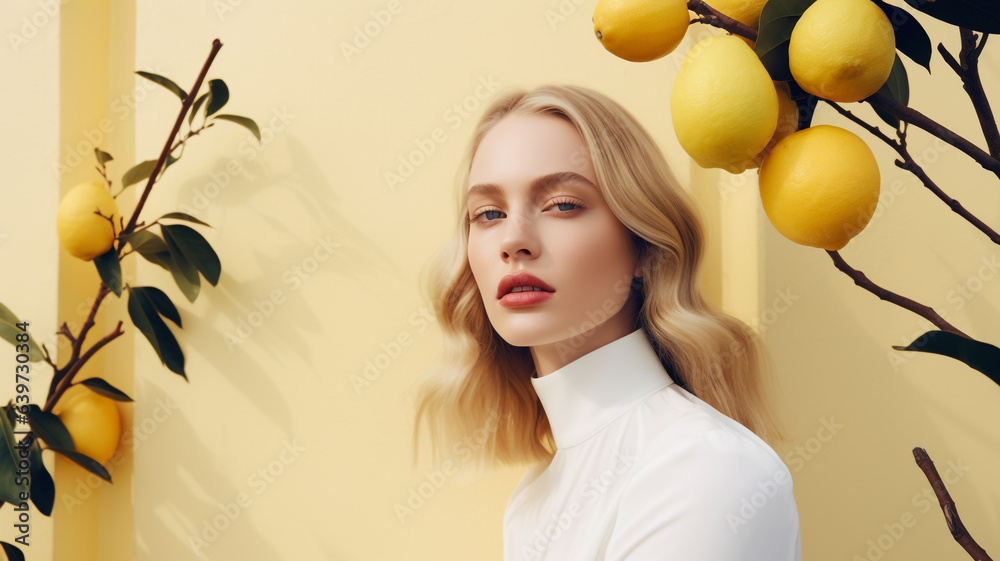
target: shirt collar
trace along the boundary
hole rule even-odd
[[[531,382],[549,421],[557,449],[565,448],[580,443],[623,414],[644,398],[674,382],[662,364],[643,327],[594,350],[541,378],[532,377]]]

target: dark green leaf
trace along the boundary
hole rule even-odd
[[[908,86],[908,80],[905,68],[898,54],[896,54],[893,66],[888,79],[877,92],[891,98],[904,106],[908,104],[909,91]],[[873,106],[876,113],[880,118],[894,128],[899,128],[899,121],[893,116]]]
[[[129,234],[121,236],[121,239],[129,244],[133,250],[143,254],[153,254],[168,251],[167,246],[161,238],[148,230],[140,230]]]
[[[200,291],[200,278],[197,267],[189,261],[174,239],[167,234],[167,225],[160,224],[164,240],[168,248],[168,254],[170,258],[170,270],[176,282],[183,293],[190,302],[194,302]]]
[[[172,212],[161,216],[159,220],[166,218],[184,220],[200,224],[211,227],[208,223],[202,221],[195,217],[185,213],[181,212]]]
[[[187,97],[187,93],[174,82],[166,77],[153,73],[142,71],[136,71],[137,74],[158,84],[169,90],[179,97],[183,101]]]
[[[46,516],[51,516],[55,492],[54,481],[44,465],[40,445],[36,441],[32,443],[30,455],[30,478],[29,495],[32,502],[41,513]]]
[[[758,56],[773,80],[779,81],[792,79],[788,66],[788,43],[793,28],[801,15],[815,0],[768,0],[761,13],[758,29],[758,37],[753,50]]]
[[[17,474],[17,465],[18,461],[17,444],[12,425],[7,415],[3,413],[0,417],[0,433],[2,433],[2,443],[0,443],[0,500],[18,505],[20,501],[19,493],[27,490],[24,484],[20,485],[16,484]]]
[[[964,27],[977,31],[993,34],[1000,33],[1000,3],[995,0],[905,0],[910,6],[934,18],[960,27]]]
[[[16,326],[20,322],[17,317],[11,310],[0,302],[0,337],[15,346],[15,350],[17,349],[16,345],[25,343],[17,341],[17,335],[23,333],[28,333],[28,339],[27,343],[29,347],[27,355],[29,362],[36,362],[44,359],[40,346],[29,333]]]
[[[120,390],[116,388],[106,381],[100,378],[88,378],[78,383],[85,385],[94,392],[117,401],[128,402],[133,402],[134,400]]]
[[[196,114],[210,94],[211,93],[204,93],[196,99],[192,106],[188,117],[189,125],[192,124]]]
[[[50,446],[47,448],[68,458],[97,476],[109,482],[112,482],[111,476],[104,466],[92,458],[77,451]]]
[[[106,252],[98,256],[93,259],[95,265],[104,284],[117,296],[121,297],[122,285],[122,273],[116,250],[113,247]]]
[[[896,48],[913,61],[930,71],[929,65],[932,53],[931,41],[927,33],[918,21],[909,13],[901,8],[887,4],[881,0],[873,0],[885,13],[894,29]]]
[[[174,336],[165,323],[160,317],[155,305],[143,292],[132,289],[129,291],[128,308],[129,314],[135,326],[143,333],[165,365],[172,371],[186,378],[184,371],[184,356]]]
[[[96,158],[99,163],[102,167],[109,161],[113,160],[113,157],[108,153],[96,147],[94,149]]]
[[[32,431],[48,445],[73,450],[75,450],[75,445],[70,434],[59,417],[52,413],[44,411],[35,404],[30,404],[28,411],[28,418]]]
[[[164,164],[164,169],[168,168],[169,167],[174,163],[179,160],[179,157],[175,157],[171,154],[168,154]]]
[[[122,177],[122,187],[124,188],[139,182],[149,177],[156,165],[156,160],[146,160],[130,168]]]
[[[146,287],[135,287],[134,290],[142,293],[154,306],[157,312],[173,322],[179,327],[182,327],[181,323],[181,319],[175,306],[166,294],[159,288],[152,286]]]
[[[168,271],[172,271],[173,264],[170,256],[169,251],[165,250],[160,252],[140,253],[144,258],[152,263],[156,264]]]
[[[983,373],[1000,386],[1000,349],[993,345],[971,339],[949,332],[934,330],[925,333],[906,347],[894,345],[891,347],[897,350],[918,351],[938,354],[954,358]]]
[[[2,545],[4,551],[9,561],[24,561],[25,557],[18,547],[6,542],[0,541],[0,545]]]
[[[209,83],[210,96],[208,100],[206,111],[206,116],[210,116],[214,114],[218,111],[228,102],[229,96],[228,88],[224,81],[220,79],[211,79]]]
[[[213,118],[227,120],[236,123],[250,130],[259,142],[262,139],[258,125],[250,118],[236,115],[226,114],[218,114]]]
[[[161,230],[172,256],[178,251],[182,253],[185,258],[197,268],[213,286],[217,285],[221,271],[221,263],[216,253],[207,240],[199,233],[191,227],[184,225],[161,225]]]
[[[789,81],[788,83],[790,90],[790,98],[795,101],[798,107],[799,121],[796,130],[802,130],[811,126],[811,121],[815,112],[819,99],[814,95],[804,91],[795,81]]]

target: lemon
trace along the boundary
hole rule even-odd
[[[741,173],[751,165],[754,158],[766,146],[776,129],[779,105],[774,84],[753,50],[738,37],[730,35],[708,37],[695,44],[683,59],[671,92],[671,112],[674,127],[679,143],[698,165],[705,168],[721,168],[733,173]]]
[[[760,15],[767,0],[713,0],[710,6],[725,15],[738,21],[754,29],[758,27]]]
[[[647,62],[660,58],[673,51],[682,40],[687,30],[690,20],[686,2],[682,0],[598,0],[592,20],[596,37],[609,52],[623,59],[633,62]]]
[[[110,194],[102,181],[92,181],[79,184],[70,189],[62,199],[57,210],[56,222],[58,238],[65,249],[72,255],[80,259],[89,261],[111,249],[114,238],[114,230],[112,224],[104,217],[111,216],[117,220],[118,209],[114,199]],[[103,216],[94,213],[98,208]]]
[[[799,118],[799,112],[798,105],[791,98],[790,89],[787,82],[774,82],[775,87],[778,98],[779,109],[777,126],[770,140],[767,145],[753,160],[749,167],[758,168],[762,163],[765,157],[777,142],[785,138],[797,130]]]
[[[830,250],[839,250],[867,226],[876,208],[880,191],[880,174],[876,159],[868,145],[854,133],[832,125],[817,125],[794,133],[777,143],[764,160],[760,169],[759,186],[762,205],[771,223],[783,236],[798,244]]]
[[[790,71],[796,82],[806,91],[819,97],[838,102],[856,102],[878,91],[888,78],[895,59],[895,40],[893,28],[884,12],[870,0],[818,0],[807,8],[792,30],[788,50]]]
[[[60,418],[72,437],[77,451],[103,464],[109,459],[118,446],[121,433],[121,424],[120,413],[114,400],[103,396],[80,384],[73,384],[65,391],[53,409],[53,413]]]

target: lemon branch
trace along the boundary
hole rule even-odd
[[[975,541],[970,535],[959,517],[955,504],[928,454],[923,448],[917,447],[911,450],[917,464],[924,473],[938,499],[949,530],[953,537],[975,560],[984,561],[991,561],[991,557]]]
[[[958,62],[954,57],[940,42],[937,48],[944,60],[962,80],[964,89],[968,94],[975,109],[990,152],[995,157],[1000,157],[1000,134],[980,77],[978,64],[979,58],[989,34],[984,34],[977,45],[977,36],[972,30],[965,28],[960,28],[961,42],[961,48]]]
[[[891,139],[878,128],[866,122],[834,102],[824,99],[822,100],[846,118],[857,124],[894,149],[903,160],[895,160],[895,165],[914,174],[931,192],[946,204],[956,213],[964,218],[989,237],[995,244],[1000,244],[1000,235],[968,210],[956,200],[948,196],[926,173],[909,152],[906,143],[906,130],[897,131],[898,141]]]
[[[690,22],[693,23],[703,23],[723,29],[733,34],[742,36],[751,40],[757,41],[757,30],[742,23],[718,11],[710,6],[702,0],[688,0],[687,5],[688,9],[702,16]]]
[[[850,277],[856,285],[870,292],[879,298],[909,310],[927,319],[940,329],[971,339],[970,337],[949,323],[930,307],[922,304],[881,287],[872,282],[864,273],[853,268],[846,263],[837,250],[825,250],[832,259],[836,267]]]
[[[122,234],[131,233],[135,227],[140,213],[157,178],[171,152],[174,141],[190,108],[194,101],[212,63],[223,44],[216,38],[212,43],[212,48],[189,94],[184,98],[179,115],[168,137],[157,161],[147,181],[145,188],[127,225]]]

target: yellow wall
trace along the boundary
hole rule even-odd
[[[45,85],[62,76],[62,103],[51,93],[24,102],[48,120],[41,151],[62,152],[71,135],[99,124],[102,110],[120,120],[111,170],[119,177],[133,160],[156,158],[180,106],[175,96],[130,74],[131,70],[152,70],[190,88],[216,36],[224,43],[208,77],[226,79],[232,98],[224,111],[256,118],[265,137],[259,145],[241,128],[223,123],[194,139],[148,200],[143,218],[182,209],[213,225],[199,228],[221,256],[223,277],[190,304],[163,270],[137,259],[136,283],[161,287],[180,308],[184,329],[173,328],[185,353],[189,383],[165,368],[143,336],[119,340],[102,373],[131,391],[137,403],[124,407],[135,448],[113,472],[116,482],[94,505],[98,533],[77,529],[58,534],[56,554],[33,549],[31,559],[84,559],[60,555],[86,540],[93,559],[501,559],[501,524],[505,501],[526,466],[497,470],[471,482],[449,477],[400,521],[395,510],[443,466],[431,464],[426,446],[416,468],[409,465],[413,408],[404,389],[436,356],[442,340],[416,285],[420,269],[450,233],[453,173],[476,120],[489,100],[508,88],[567,82],[593,87],[620,101],[650,129],[704,208],[711,241],[704,284],[712,300],[763,330],[778,368],[779,412],[791,439],[776,448],[793,473],[806,559],[868,559],[870,539],[888,560],[964,555],[948,534],[939,510],[913,500],[927,486],[909,451],[922,445],[944,473],[949,461],[969,468],[949,486],[965,523],[987,550],[1000,551],[998,527],[997,386],[951,359],[891,351],[923,332],[919,318],[859,290],[820,251],[793,245],[775,232],[761,210],[753,171],[740,177],[690,166],[671,129],[668,94],[684,51],[712,30],[694,27],[678,51],[654,63],[629,64],[605,52],[591,34],[592,1],[478,3],[397,1],[268,3],[239,1],[109,2],[65,5],[62,30],[34,40],[37,62],[5,55]],[[974,278],[991,245],[891,163],[889,151],[871,141],[883,171],[885,199],[870,226],[841,254],[877,282],[947,313],[959,328],[988,340],[995,324],[999,289],[984,277],[981,290],[959,310],[949,292]],[[914,131],[909,139],[943,187],[990,224],[999,225],[996,179],[974,170],[963,155]],[[913,105],[978,140],[975,120],[958,84],[935,54],[933,79],[910,64]],[[57,254],[53,225],[17,223],[20,212],[0,211],[0,260],[25,259],[51,275]],[[0,300],[13,307],[9,293],[23,294],[15,312],[51,318],[38,327],[54,332],[56,285],[14,276],[4,267]],[[55,212],[50,157],[33,161],[5,184],[49,177],[49,188],[17,203]],[[428,138],[435,148],[399,185],[388,186],[385,175]],[[58,285],[60,321],[75,308],[77,274],[66,258]],[[922,18],[933,37],[955,48],[957,35]],[[119,316],[135,332],[123,308],[106,310],[105,332]],[[888,532],[909,512],[915,522],[896,537]],[[826,107],[815,120],[849,126]],[[30,145],[5,144],[5,154],[33,154]],[[120,95],[127,95],[136,109],[118,112]],[[988,73],[986,91],[999,92],[996,73]],[[72,101],[68,84],[79,83],[80,99]],[[13,233],[27,227],[38,229],[36,238]],[[998,66],[988,47],[983,67]],[[90,173],[83,167],[62,188]],[[890,356],[907,360],[894,370]],[[824,426],[844,425],[828,436]]]

